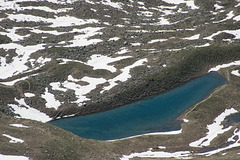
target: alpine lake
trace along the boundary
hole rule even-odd
[[[49,122],[51,124],[57,126],[73,133],[81,137],[89,139],[102,140],[112,140],[124,138],[139,135],[150,133],[161,132],[167,132],[171,131],[180,130],[182,121],[176,120],[185,110],[201,101],[214,91],[218,87],[228,82],[227,80],[216,72],[211,72],[207,74],[169,91],[163,94],[141,100],[112,110],[99,113],[56,120]]]

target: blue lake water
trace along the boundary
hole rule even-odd
[[[153,97],[149,98],[112,110],[100,113],[57,120],[48,123],[55,125],[71,132],[81,137],[92,139],[101,140],[110,140],[123,138],[131,136],[143,134],[147,133],[158,132],[171,131],[180,129],[180,123],[176,121],[176,118],[182,114],[186,109],[201,101],[207,96],[216,88],[228,82],[227,80],[221,76],[216,72],[211,72],[203,76],[187,83],[181,86],[171,90],[163,94]]]

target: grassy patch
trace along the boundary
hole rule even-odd
[[[12,42],[12,41],[8,36],[0,35],[0,44],[4,44]]]

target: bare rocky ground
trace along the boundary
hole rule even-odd
[[[240,36],[240,6],[238,1],[232,0],[209,1],[205,0],[186,1],[150,0],[137,1],[131,0],[107,0],[97,1],[93,0],[65,1],[25,1],[18,0],[14,1],[1,1],[0,6],[0,80],[0,109],[6,115],[31,119],[45,122],[53,119],[99,112],[115,108],[145,97],[161,93],[178,86],[204,74],[212,67],[220,64],[229,63],[240,59],[240,49],[239,44]],[[135,152],[145,151],[162,140],[164,141],[163,145],[172,144],[167,151],[189,150],[190,141],[200,137],[206,133],[206,126],[229,105],[224,105],[219,112],[208,112],[211,116],[200,123],[198,117],[202,114],[194,111],[189,114],[189,129],[184,129],[185,125],[183,123],[183,133],[177,136],[151,137],[142,138],[110,143],[93,141],[93,145],[104,144],[104,152],[112,151],[107,158],[115,158],[122,154],[126,155]],[[12,149],[11,145],[0,154],[24,154],[35,159],[40,159],[49,154],[40,152],[40,146],[32,146],[32,142],[27,142],[37,153],[24,151],[19,143],[21,152]],[[229,104],[239,104],[236,99],[237,92],[231,92]],[[195,129],[191,134],[185,130],[192,130],[192,124],[205,130]],[[66,149],[51,146],[59,152]],[[101,154],[95,152],[92,154],[104,159]],[[61,130],[62,135],[57,138],[70,134]],[[41,124],[40,130],[45,130],[47,126]],[[226,94],[232,89],[224,89]],[[8,131],[10,127],[5,127],[3,131]],[[238,88],[236,76],[235,89]],[[169,139],[175,139],[173,144]],[[4,144],[8,144],[5,137]],[[230,152],[238,153],[237,151],[231,150]],[[219,101],[224,101],[222,96]],[[0,119],[5,120],[5,115]],[[49,139],[54,133],[50,133]],[[47,141],[42,144],[47,145]],[[93,147],[89,150],[97,149]]]

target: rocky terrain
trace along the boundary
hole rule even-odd
[[[240,2],[236,0],[140,0],[49,0],[45,1],[23,0],[0,0],[0,110],[5,114],[12,117],[23,118],[45,122],[55,119],[87,114],[109,110],[140,99],[167,91],[202,75],[208,72],[210,68],[235,61],[240,60]],[[209,124],[216,116],[221,115],[220,111],[212,114],[211,120],[204,122],[202,126]],[[113,151],[112,152],[118,154],[115,158],[122,154],[131,154],[125,151],[117,153]],[[237,69],[234,74],[238,75]],[[28,155],[35,158],[38,156]]]

